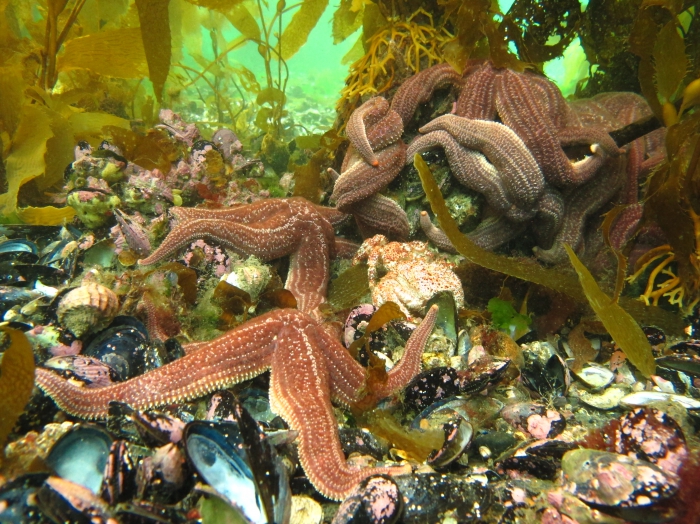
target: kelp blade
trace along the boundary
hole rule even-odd
[[[460,232],[457,224],[449,213],[443,197],[430,169],[420,155],[416,154],[414,158],[414,164],[420,176],[423,187],[433,212],[437,217],[441,227],[457,251],[468,260],[485,268],[543,286],[568,295],[577,300],[586,301],[586,297],[577,279],[572,275],[541,267],[535,262],[529,264],[517,259],[511,259],[482,249]],[[643,324],[656,325],[668,333],[683,334],[684,324],[679,316],[656,307],[645,306],[642,302],[621,297],[620,301],[627,311]]]
[[[3,406],[0,410],[0,450],[4,450],[4,445],[7,438],[30,398],[34,384],[35,365],[33,352],[29,340],[21,331],[4,326],[0,326],[0,331],[4,332],[10,341],[9,347],[4,352],[0,368],[0,398]],[[0,452],[0,461],[4,453]]]
[[[71,220],[76,214],[75,210],[71,207],[58,208],[53,206],[35,207],[28,207],[17,209],[16,213],[19,219],[26,224],[50,226],[61,225]]]
[[[170,0],[136,0],[136,6],[138,10],[142,40],[150,77],[157,100],[162,103],[162,95],[165,82],[168,76],[171,60],[171,35],[168,9]]]
[[[53,135],[50,125],[50,120],[45,108],[34,105],[24,106],[21,120],[13,141],[13,150],[7,158],[5,164],[6,168],[8,189],[5,194],[0,195],[0,213],[7,216],[16,209],[16,200],[20,187],[25,183],[44,174],[46,165],[45,156],[47,148],[47,142]]]
[[[299,9],[294,15],[282,34],[280,38],[282,59],[287,60],[293,56],[306,42],[311,31],[315,26],[328,5],[328,0],[303,0]]]
[[[78,68],[87,69],[95,73],[108,76],[123,78],[140,78],[148,74],[148,67],[146,61],[146,55],[141,37],[141,32],[139,28],[124,28],[120,29],[108,30],[78,38],[74,38],[65,44],[65,52],[59,57],[57,66],[60,71]]]
[[[578,275],[580,281],[589,303],[602,322],[609,334],[624,352],[631,363],[646,377],[655,374],[656,366],[651,347],[646,336],[638,324],[628,313],[601,290],[594,278],[582,262],[578,258],[569,245],[565,244],[566,250],[572,264]]]

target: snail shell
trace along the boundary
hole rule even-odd
[[[100,284],[89,282],[68,292],[61,300],[57,309],[57,317],[60,324],[79,338],[91,331],[97,331],[109,325],[116,315],[119,308],[119,301],[117,295],[110,289]]]

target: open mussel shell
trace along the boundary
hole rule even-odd
[[[521,371],[523,383],[530,389],[543,396],[558,395],[564,395],[567,391],[571,381],[569,371],[565,363],[550,343],[535,342],[522,351],[526,363]]]
[[[558,474],[561,460],[565,453],[577,447],[577,444],[558,440],[546,439],[528,443],[514,451],[501,461],[500,466],[506,470],[513,470],[527,473],[535,477],[545,480],[554,480]]]
[[[581,370],[577,372],[572,372],[574,375],[581,383],[592,391],[598,391],[603,389],[610,385],[614,379],[615,375],[608,367],[595,363],[588,363],[583,366]]]
[[[94,493],[99,493],[102,484],[113,438],[105,430],[98,426],[90,424],[81,424],[75,426],[61,437],[52,447],[45,461],[57,476],[85,487]]]
[[[7,240],[0,243],[0,261],[16,261],[26,263],[35,263],[39,258],[39,250],[35,243],[28,240],[20,239],[14,239],[10,240]]]
[[[493,503],[493,494],[489,485],[477,479],[447,474],[428,473],[417,475],[401,475],[394,478],[406,502],[402,523],[413,524],[432,522],[442,522],[446,515],[450,515],[453,521],[463,523],[481,522],[483,516]]]
[[[438,450],[431,452],[426,461],[428,465],[437,470],[444,468],[450,465],[464,453],[471,442],[474,433],[472,425],[462,417],[458,415],[443,425],[443,429],[445,436],[445,440],[442,447]]]
[[[441,469],[447,467],[461,456],[468,448],[472,440],[474,433],[473,427],[469,420],[467,401],[460,397],[452,397],[433,404],[424,409],[411,423],[411,429],[442,429],[445,437],[442,447],[433,451],[427,459],[427,464],[436,469]]]
[[[447,291],[441,291],[433,296],[428,302],[425,307],[425,311],[428,311],[432,305],[438,305],[439,309],[435,324],[442,329],[445,336],[456,346],[458,337],[457,330],[457,312],[453,294]]]
[[[262,437],[254,420],[241,407],[238,422],[216,422],[194,421],[186,426],[184,438],[188,458],[193,467],[208,484],[237,510],[246,522],[259,523],[271,523],[286,522],[291,509],[291,495],[287,473],[271,445]]]

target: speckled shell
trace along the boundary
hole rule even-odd
[[[119,308],[119,301],[117,295],[111,290],[100,284],[90,282],[72,290],[63,297],[59,303],[57,310],[57,317],[60,324],[79,338],[91,331],[97,331],[109,325],[116,315]]]

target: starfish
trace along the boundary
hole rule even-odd
[[[316,316],[320,315],[318,308],[325,300],[327,284],[329,277],[328,260],[337,250],[333,224],[343,220],[345,215],[334,209],[315,205],[302,198],[296,197],[285,199],[267,199],[229,209],[213,210],[196,208],[192,209],[173,207],[170,212],[178,221],[158,248],[147,257],[138,262],[142,265],[149,265],[164,259],[198,239],[204,239],[222,244],[244,255],[254,255],[263,260],[270,260],[291,254],[289,272],[285,287],[295,295],[299,309]]]
[[[548,182],[558,187],[569,187],[582,184],[594,176],[608,157],[618,155],[620,150],[605,129],[596,125],[581,126],[572,121],[572,111],[556,86],[545,78],[530,72],[519,73],[506,69],[497,69],[488,61],[470,69],[456,106],[456,115],[479,120],[493,120],[497,117],[520,137],[537,162]],[[576,145],[590,146],[592,155],[578,162],[571,162],[562,148]]]
[[[583,245],[584,233],[587,219],[609,201],[620,189],[624,182],[624,173],[615,159],[611,159],[610,169],[602,172],[594,178],[576,189],[565,198],[565,211],[561,226],[552,245],[549,249],[533,248],[536,257],[543,262],[556,263],[565,259],[566,255],[564,244],[568,244],[576,251],[581,251]]]
[[[432,66],[410,77],[402,83],[392,98],[391,107],[401,118],[405,127],[410,122],[419,104],[428,102],[436,89],[449,85],[454,85],[461,89],[463,81],[461,76],[450,64],[444,63]]]
[[[510,128],[496,122],[470,119],[453,115],[442,115],[419,129],[422,134],[437,130],[445,130],[456,139],[459,144],[470,149],[480,151],[491,163],[500,177],[504,186],[512,200],[518,203],[519,207],[526,209],[534,207],[542,194],[545,182],[541,170],[523,142]]]
[[[369,476],[379,474],[402,474],[410,472],[410,466],[362,468],[347,465],[342,451],[331,401],[347,406],[366,405],[372,401],[391,395],[404,386],[420,371],[422,351],[435,323],[438,306],[433,306],[408,340],[403,358],[388,374],[385,382],[368,387],[366,371],[332,335],[315,319],[299,310],[279,309],[257,317],[209,342],[194,343],[185,356],[173,362],[127,381],[100,388],[79,387],[47,369],[39,368],[36,372],[36,384],[51,397],[62,410],[77,417],[91,419],[106,418],[111,401],[124,402],[136,409],[146,409],[196,398],[247,380],[268,370],[271,374],[270,399],[271,409],[288,423],[290,429],[298,432],[298,449],[300,462],[312,484],[323,496],[338,500],[345,498],[360,481]]]
[[[374,97],[355,110],[349,120],[347,130],[351,143],[343,161],[340,175],[330,168],[329,172],[336,181],[331,199],[341,212],[353,214],[361,230],[368,234],[373,234],[378,229],[388,233],[399,239],[407,239],[409,227],[405,212],[396,204],[379,194],[397,175],[403,167],[406,147],[401,138],[403,131],[403,124],[400,116],[390,108],[388,102],[382,97]]]

